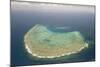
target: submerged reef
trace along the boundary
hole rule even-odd
[[[63,56],[68,55],[69,55],[80,52],[80,51],[86,47],[88,47],[88,45],[84,40],[84,38],[79,31],[65,32],[62,33],[58,32],[54,32],[48,29],[47,28],[45,25],[42,25],[38,24],[33,27],[26,33],[24,37],[25,47],[27,49],[28,53],[29,53],[33,56],[35,56],[39,58],[54,58]]]

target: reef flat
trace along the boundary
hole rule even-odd
[[[45,25],[42,25],[38,24],[36,25],[29,30],[25,35],[24,37],[25,47],[27,49],[28,53],[29,53],[33,56],[35,56],[39,58],[54,58],[63,56],[68,55],[69,55],[80,52],[81,50],[89,46],[88,45],[86,42],[85,42],[83,37],[80,32],[76,31],[68,32],[59,33],[61,32],[54,32],[48,29],[47,28]]]

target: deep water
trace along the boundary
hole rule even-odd
[[[95,7],[93,6],[88,6],[72,5],[76,7],[73,7],[73,8],[68,5],[63,5],[61,9],[60,4],[59,4],[55,7],[60,7],[58,8],[56,9],[51,3],[48,7],[46,3],[45,6],[38,5],[42,3],[39,3],[17,2],[17,4],[12,2],[11,5],[11,65],[15,66],[28,65],[46,64],[63,63],[76,62],[93,61],[95,60]],[[83,35],[84,39],[89,45],[90,46],[79,53],[68,56],[60,57],[62,58],[48,59],[39,59],[28,54],[24,46],[24,36],[28,31],[30,29],[37,24],[40,24],[47,25],[47,28],[52,31],[59,32],[59,31],[63,33],[64,32],[78,31]],[[55,29],[58,27],[65,27],[65,29]],[[42,7],[37,7],[40,6]],[[69,7],[66,7],[67,6]]]

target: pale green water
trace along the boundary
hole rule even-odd
[[[50,9],[54,6],[51,5],[51,8],[46,9],[43,8],[43,6],[41,6],[41,10],[38,3],[29,3],[17,2],[16,4],[12,3],[14,4],[11,3],[11,65],[15,66],[30,65],[47,64],[64,63],[74,62],[93,61],[95,60],[95,23],[95,10],[94,12],[95,7],[89,6],[75,6],[73,11],[72,9],[74,8],[72,8],[68,5],[63,5],[63,8],[61,8],[58,6],[60,5],[56,6],[60,8],[55,9]],[[61,29],[60,31],[63,32],[67,31],[68,32],[75,31],[79,31],[84,38],[85,40],[85,42],[89,43],[89,47],[86,49],[77,54],[69,55],[71,56],[66,56],[58,58],[50,59],[41,59],[31,56],[26,50],[24,44],[25,46],[24,40],[24,36],[28,31],[30,29],[34,26],[37,24],[41,24],[50,26],[49,29],[50,30],[55,31],[53,32],[58,32],[59,30],[52,27],[67,27],[66,31]],[[47,10],[49,9],[49,11]]]

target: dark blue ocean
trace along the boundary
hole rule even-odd
[[[21,2],[11,2],[11,65],[14,66],[32,65],[49,64],[65,63],[76,62],[94,61],[95,59],[95,6],[89,6],[75,5],[71,5],[53,4],[39,3]],[[79,53],[68,56],[60,57],[61,58],[47,59],[40,59],[32,56],[28,54],[24,46],[24,36],[32,27],[36,25],[37,24],[42,24],[48,26],[48,29],[57,32],[59,31],[62,32],[79,31],[83,36],[85,40],[89,45],[89,47],[83,50]],[[54,28],[56,27],[67,27],[67,28],[62,30],[56,29]]]

